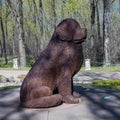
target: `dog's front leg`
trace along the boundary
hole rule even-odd
[[[61,94],[63,98],[63,102],[67,103],[76,104],[74,103],[79,103],[79,99],[74,97],[72,94],[72,83],[71,78],[66,77],[61,80],[59,80],[58,85],[57,84],[58,88],[59,94]]]

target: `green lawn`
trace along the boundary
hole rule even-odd
[[[102,71],[119,71],[120,73],[120,66],[111,66],[107,67],[91,67],[91,70],[90,71],[94,72],[95,71],[99,71],[97,72]],[[6,66],[2,67],[0,65],[0,70],[16,70],[11,67],[4,67]],[[19,70],[29,70],[31,68],[29,67],[26,67],[22,68],[17,69]],[[82,67],[80,71],[85,71],[85,67]]]
[[[91,85],[96,87],[107,88],[116,90],[120,90],[120,80],[97,80],[99,81],[94,81]]]
[[[102,67],[94,67],[92,66],[90,71],[94,71],[92,72],[97,71],[119,71],[120,73],[120,66],[114,66]],[[85,67],[83,67],[82,66],[81,71],[85,71]]]
[[[0,90],[5,90],[17,88],[20,88],[20,86],[7,86],[5,87],[0,87]]]
[[[77,86],[91,86],[95,87],[106,88],[116,90],[120,90],[120,80],[97,80],[92,83],[90,85],[89,83],[87,84],[79,83],[74,85]]]
[[[30,69],[30,67],[24,67],[17,69],[15,69],[11,67],[4,67],[6,68],[0,67],[0,70],[14,70],[18,71],[22,70],[20,71],[24,70],[27,71],[25,70],[29,71]]]

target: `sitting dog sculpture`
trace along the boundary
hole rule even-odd
[[[81,28],[78,22],[74,19],[69,18],[64,20],[56,27],[51,39],[46,48],[40,55],[39,57],[30,70],[24,80],[21,87],[20,96],[21,106],[31,108],[43,108],[55,106],[56,106],[62,103],[60,102],[70,103],[74,104],[75,103],[79,103],[79,94],[73,91],[72,87],[73,87],[72,83],[72,79],[74,75],[78,72],[83,62],[82,43],[86,37],[87,33],[85,28]]]

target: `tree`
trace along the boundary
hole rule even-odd
[[[100,17],[99,7],[100,3],[100,1],[99,0],[95,0],[96,8],[97,24],[97,40],[98,38],[96,48],[97,53],[96,56],[96,60],[98,63],[98,65],[103,65],[103,51],[104,53],[103,48],[103,41],[101,31]]]
[[[56,25],[62,20],[69,17],[76,19],[80,24],[81,27],[87,28],[87,38],[83,45],[84,58],[88,58],[91,59],[92,65],[100,65],[115,64],[120,61],[120,19],[119,21],[120,13],[120,8],[118,12],[118,8],[120,7],[120,0],[101,0],[103,1],[97,0],[60,0],[62,1],[56,0],[19,0],[0,0],[0,3],[2,3],[2,19],[3,31],[1,25],[1,20],[0,23],[0,56],[5,57],[5,53],[3,49],[4,47],[3,42],[6,48],[7,58],[15,57],[19,55],[21,61],[27,56],[27,60],[35,60],[38,58],[39,54],[45,47],[50,39],[51,36]],[[20,62],[20,63],[22,67],[22,62]],[[2,39],[5,38],[5,42],[4,39]]]
[[[19,49],[20,61],[20,65],[21,67],[25,67],[26,65],[26,55],[25,51],[24,38],[23,23],[23,11],[22,4],[23,4],[22,0],[18,0],[18,4],[19,6],[18,11],[17,13],[17,8],[16,10],[14,4],[11,0],[7,0],[8,4],[9,5],[12,12],[12,14],[14,18],[16,25],[17,29],[19,36],[18,34],[19,45]]]
[[[93,0],[91,0],[91,29],[95,23],[95,1]]]
[[[5,64],[9,63],[8,62],[6,48],[6,39],[4,27],[3,23],[2,12],[2,4],[0,4],[0,24],[2,33],[3,45],[3,49],[5,61]]]
[[[55,4],[55,0],[52,0],[51,4],[52,8],[52,12],[53,14],[52,18],[54,26],[55,29],[56,26],[56,20],[57,22],[56,13]]]
[[[103,0],[104,9],[103,18],[103,34],[104,48],[104,66],[109,66],[111,64],[110,57],[111,57],[110,54],[110,32],[111,18],[111,0]]]

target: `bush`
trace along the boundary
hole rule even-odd
[[[27,67],[32,67],[33,63],[34,65],[35,60],[31,57],[27,57]]]
[[[0,68],[13,68],[13,59],[16,57],[8,57],[8,64],[5,64],[5,59],[4,58],[0,58]],[[34,64],[35,60],[31,57],[27,57],[26,63],[28,64],[25,66],[30,67]]]
[[[8,59],[8,64],[5,64],[5,62],[4,58],[0,58],[0,67],[3,68],[9,68],[13,66],[13,62],[12,59]]]

